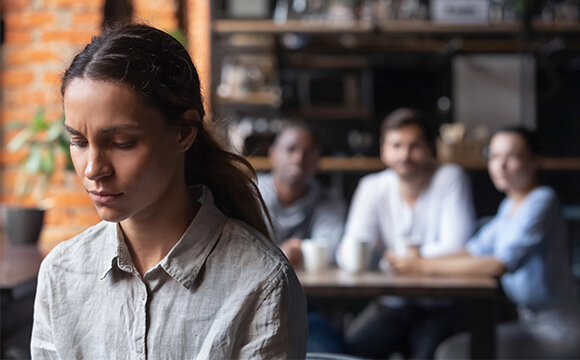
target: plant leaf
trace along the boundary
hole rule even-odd
[[[30,151],[30,154],[25,163],[24,166],[26,172],[32,174],[37,173],[40,171],[41,167],[41,152],[42,150],[40,146],[36,144],[32,144]]]
[[[40,167],[41,172],[47,175],[48,176],[52,175],[55,169],[55,156],[54,152],[49,149],[45,148],[41,153],[41,162]]]
[[[52,142],[60,137],[63,131],[63,125],[59,122],[55,122],[51,124],[47,132],[46,139],[46,141]]]
[[[36,132],[44,130],[46,130],[50,127],[45,117],[45,109],[43,108],[39,108],[35,115],[33,122],[33,128]]]
[[[7,149],[11,152],[16,151],[22,148],[32,137],[34,135],[30,128],[25,128],[16,135],[7,145]]]

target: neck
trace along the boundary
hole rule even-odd
[[[289,184],[285,183],[274,177],[274,183],[277,195],[278,200],[282,205],[286,206],[291,204],[298,200],[306,195],[308,188],[306,184]]]
[[[514,213],[517,209],[525,199],[538,185],[534,182],[533,183],[518,189],[513,189],[508,191],[507,193],[507,197],[511,199],[514,204],[513,211]]]
[[[399,176],[399,190],[402,197],[409,205],[409,206],[414,207],[422,191],[426,188],[430,181],[433,173],[433,169],[426,169],[417,176],[411,179],[404,179]]]
[[[147,271],[155,266],[164,258],[183,235],[197,213],[199,206],[192,198],[186,186],[180,190],[172,192],[163,197],[162,203],[157,205],[155,209],[151,209],[146,216],[128,218],[120,223],[134,265],[139,273],[143,276]]]

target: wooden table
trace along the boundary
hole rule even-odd
[[[0,246],[0,288],[12,288],[18,285],[34,279],[37,277],[38,272],[42,258],[41,254],[36,246],[26,245],[18,245],[4,244]]]
[[[2,325],[2,333],[0,337],[0,356],[9,354],[4,352],[11,352],[21,358],[30,358],[29,352],[30,334],[33,322],[33,307],[36,290],[38,272],[43,256],[36,245],[19,245],[10,243],[0,230],[0,292],[1,302],[0,317]]]
[[[470,301],[469,326],[472,337],[471,358],[484,359],[495,358],[495,307],[498,285],[497,279],[485,277],[435,277],[413,276],[397,276],[380,272],[367,272],[359,274],[349,274],[339,269],[329,269],[322,272],[313,274],[302,271],[296,271],[306,296],[329,297],[376,297],[384,295],[391,295],[413,297],[442,297],[465,298]]]

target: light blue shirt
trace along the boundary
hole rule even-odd
[[[494,256],[506,267],[507,273],[502,276],[501,281],[506,295],[516,304],[537,311],[547,308],[572,297],[575,293],[569,262],[568,241],[565,221],[561,214],[556,194],[550,187],[539,187],[532,191],[522,203],[515,213],[512,213],[513,201],[506,198],[500,205],[497,215],[476,234],[467,244],[467,249],[473,256]]]

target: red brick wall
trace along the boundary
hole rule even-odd
[[[177,2],[174,0],[132,0],[133,10],[133,17],[136,21],[143,22],[169,32],[177,29],[178,25],[176,13],[177,11]]]
[[[47,115],[50,119],[58,119],[62,112],[59,91],[59,75],[65,68],[72,58],[90,38],[100,30],[103,17],[102,7],[105,0],[2,0],[1,4],[5,21],[5,41],[0,62],[1,67],[0,78],[2,102],[0,117],[2,125],[12,121],[29,122],[39,107],[45,107]],[[91,203],[73,174],[58,173],[54,177],[47,196],[54,205],[47,213],[45,221],[45,230],[41,237],[42,244],[49,247],[96,223],[99,219]],[[7,153],[3,146],[0,155],[0,162],[2,178],[2,191],[0,195],[0,201],[12,204],[34,205],[34,200],[17,198],[13,193],[17,169],[22,157],[22,153]],[[4,131],[3,145],[11,138],[12,132]]]
[[[100,32],[103,21],[104,0],[0,0],[5,22],[5,40],[0,59],[0,78],[1,92],[0,123],[4,125],[12,121],[30,122],[38,107],[45,107],[48,118],[56,120],[62,115],[62,108],[59,90],[59,76],[66,68],[72,58],[92,36]],[[48,210],[41,239],[41,244],[47,251],[59,242],[75,235],[100,220],[75,174],[62,172],[55,175],[47,194],[54,206]],[[188,0],[189,36],[196,35],[195,46],[202,46],[195,54],[202,60],[197,61],[203,79],[209,81],[209,59],[209,0]],[[134,19],[145,22],[171,32],[177,28],[176,0],[133,0]],[[0,203],[34,205],[33,199],[16,198],[13,193],[17,170],[23,154],[5,152],[5,145],[14,133],[3,130],[0,154],[0,170],[1,176]]]

